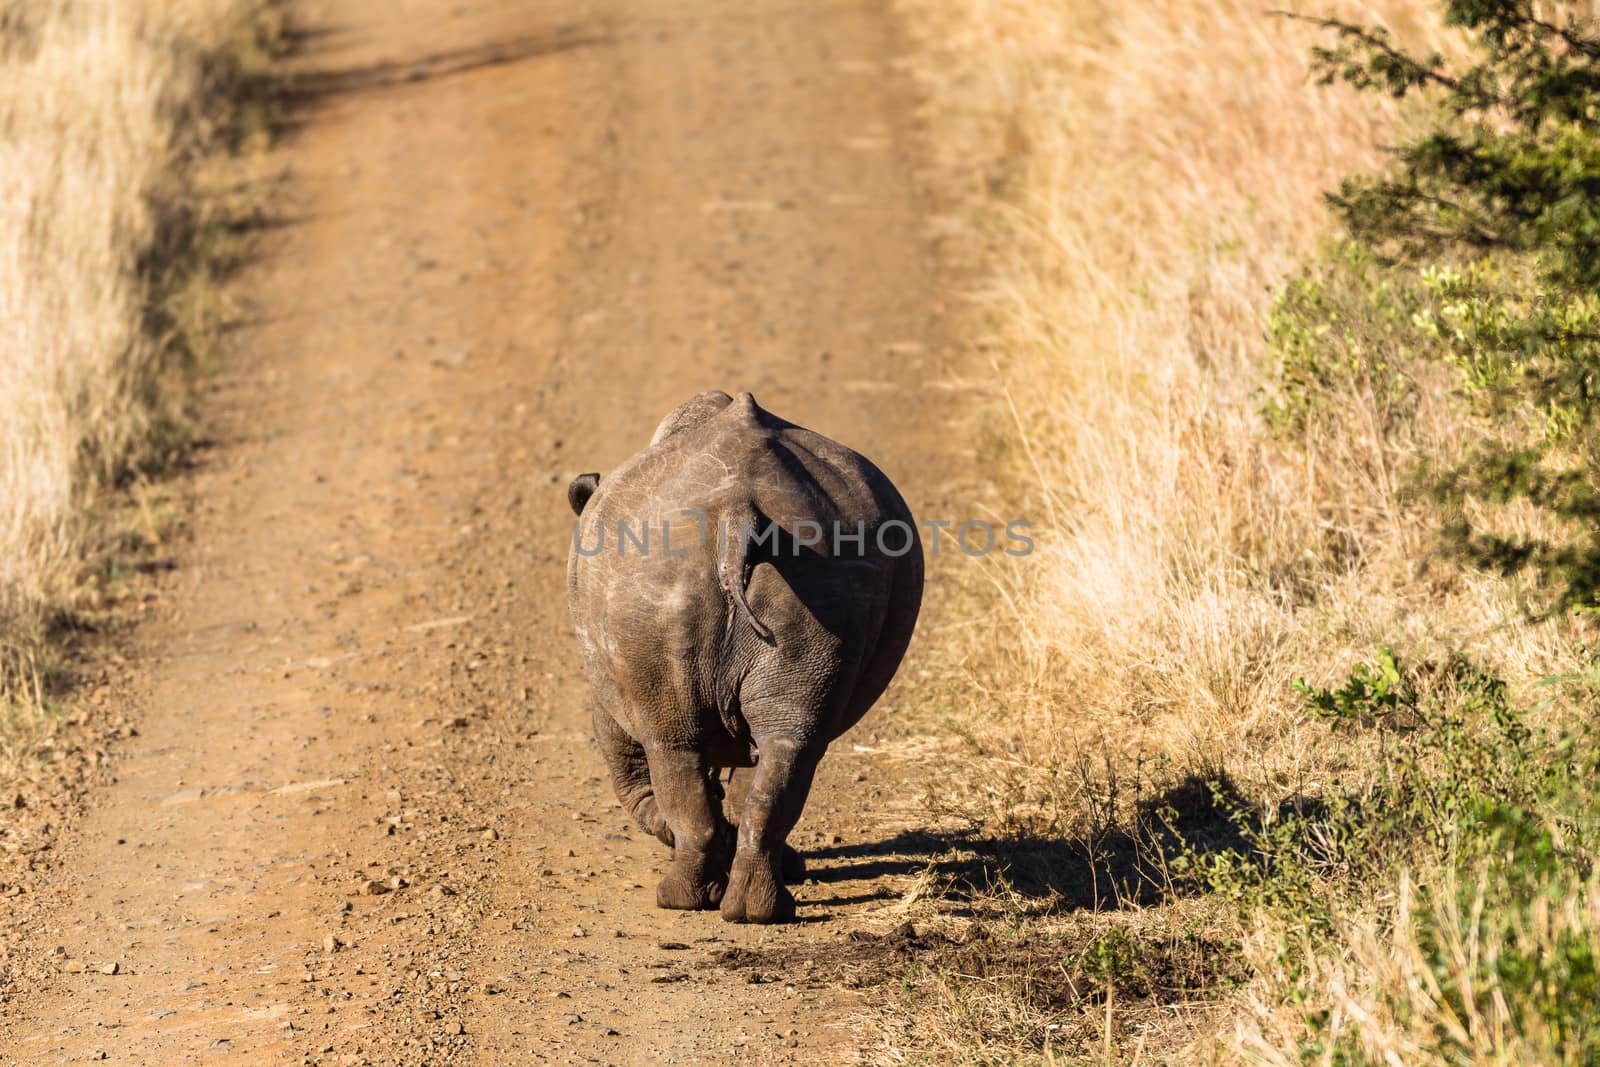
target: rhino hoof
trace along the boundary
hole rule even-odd
[[[735,859],[721,906],[722,917],[725,921],[765,924],[793,921],[797,905],[794,898],[784,885],[768,856],[742,856]]]
[[[670,870],[657,886],[657,905],[663,909],[680,910],[706,910],[716,908],[724,900],[725,888],[721,882],[698,882],[676,870]]]

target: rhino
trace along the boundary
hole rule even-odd
[[[638,825],[673,849],[670,867],[656,889],[660,908],[717,909],[727,921],[766,923],[792,920],[796,903],[785,882],[803,874],[803,859],[787,844],[826,748],[863,717],[895,675],[916,625],[925,576],[917,523],[896,488],[876,466],[849,448],[765,411],[750,393],[709,391],[678,406],[661,421],[648,446],[605,477],[583,473],[567,491],[576,518],[568,571],[569,607],[590,687],[594,735],[620,801]],[[755,768],[735,823],[723,814],[722,770]]]

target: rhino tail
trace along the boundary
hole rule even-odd
[[[774,643],[774,632],[755,615],[748,602],[746,591],[750,567],[748,559],[750,540],[755,533],[758,517],[754,507],[747,506],[729,515],[724,524],[719,551],[718,570],[719,582],[732,601],[736,612],[765,642]]]

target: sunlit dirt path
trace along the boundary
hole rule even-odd
[[[0,1018],[0,1062],[174,1062],[441,1063],[838,1062],[869,1053],[856,993],[811,978],[807,951],[893,924],[895,904],[927,857],[915,848],[916,801],[880,751],[892,746],[901,686],[830,755],[795,840],[812,862],[796,925],[762,930],[652,906],[666,851],[622,817],[593,750],[564,599],[568,478],[613,466],[645,443],[659,415],[702,388],[751,389],[766,408],[862,449],[894,478],[920,515],[949,510],[947,483],[963,452],[948,430],[939,302],[915,186],[910,98],[893,64],[899,46],[880,3],[777,0],[452,2],[297,4],[297,101],[269,168],[287,171],[277,216],[239,290],[249,310],[204,404],[211,442],[189,481],[193,535],[137,643],[137,685],[125,695],[140,731],[62,852],[44,897],[13,919],[31,965]],[[769,964],[729,967],[751,951]],[[922,670],[916,644],[902,676]]]

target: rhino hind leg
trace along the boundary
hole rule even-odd
[[[751,774],[741,773],[736,769],[727,797],[726,817],[735,831],[740,823],[747,800]],[[781,872],[786,883],[793,883],[803,880],[807,868],[804,856],[791,845],[784,843],[781,848],[780,862]]]
[[[720,811],[721,795],[702,755],[696,751],[652,747],[646,750],[650,775],[673,845],[673,860],[657,891],[658,907],[688,910],[716,908],[723,899],[733,844],[732,833]]]
[[[739,823],[736,852],[721,905],[722,916],[726,921],[762,923],[785,922],[794,918],[795,902],[784,881],[796,877],[795,866],[803,873],[803,861],[785,842],[803,809],[821,752],[809,751],[788,738],[773,738],[762,743],[760,756]]]

